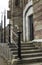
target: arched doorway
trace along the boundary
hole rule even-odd
[[[28,3],[26,6],[26,7],[23,12],[23,39],[24,43],[26,40],[27,42],[34,39],[34,34],[33,30],[34,32],[33,25],[33,5],[32,7],[33,4],[31,0],[29,5]]]

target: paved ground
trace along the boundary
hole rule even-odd
[[[1,57],[0,58],[0,65],[7,65],[6,61]]]
[[[0,58],[0,65],[8,65],[5,60],[1,57]],[[42,63],[34,63],[32,64],[28,64],[29,65],[42,65]],[[23,65],[25,65],[24,63]],[[27,65],[27,64],[26,64],[26,65]]]
[[[5,60],[1,57],[0,58],[0,65],[8,65]],[[41,61],[40,63],[36,63],[28,64],[29,65],[42,65]],[[25,65],[24,63],[23,65]],[[27,65],[27,64],[26,63],[26,65]]]
[[[32,64],[27,64],[30,65],[42,65],[42,63],[34,63]]]
[[[32,64],[15,64],[18,65],[42,65],[42,63],[34,63]],[[13,65],[15,65],[14,63]]]

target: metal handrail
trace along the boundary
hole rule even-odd
[[[17,48],[18,48],[18,46],[14,40],[12,38],[12,40]]]
[[[16,33],[12,31],[12,32],[18,39],[17,45],[15,41],[14,42],[14,43],[17,48],[18,52],[18,56],[21,60],[22,59],[21,54],[21,41],[20,43],[21,39],[20,41],[21,32],[19,30],[16,35]],[[18,35],[17,36],[17,34],[18,34]],[[13,42],[13,39],[12,40]]]
[[[14,34],[17,38],[18,36],[16,33],[12,31],[13,35]]]
[[[16,38],[18,38],[18,36],[13,30],[12,28],[12,34],[15,35]],[[15,41],[15,40],[12,39],[13,42],[18,49],[18,46]],[[12,27],[13,27],[13,26],[12,25]]]
[[[11,28],[12,28],[11,30],[12,35],[15,37],[11,38],[11,41],[14,42],[15,46],[17,47],[17,50],[18,50],[18,57],[21,59],[21,42],[20,41],[22,40],[20,38],[21,37],[21,32],[18,30],[17,34],[13,31],[13,26]],[[15,41],[17,41],[17,43]],[[9,39],[10,39],[10,36]],[[10,41],[9,41],[11,43]],[[18,35],[17,35],[18,34]],[[16,39],[15,38],[16,38]],[[18,41],[17,40],[18,40]]]

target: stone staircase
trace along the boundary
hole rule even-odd
[[[15,45],[13,44],[9,44],[9,47],[12,55],[12,59],[15,59],[13,61],[13,65],[23,65],[21,64],[25,65],[29,65],[27,64],[29,63],[42,62],[42,49],[39,48],[34,46],[33,43],[21,43],[21,55],[22,59],[20,60],[19,61],[18,55],[18,51]]]

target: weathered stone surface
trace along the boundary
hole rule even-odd
[[[15,4],[15,0],[11,0],[10,3],[11,1],[10,5],[11,15],[11,20],[13,24],[13,28],[16,24],[17,25],[19,26],[19,30],[22,30],[23,28],[23,11],[25,7],[28,2],[28,0],[20,0],[19,6],[16,6]],[[33,12],[34,20],[34,37],[38,39],[38,38],[42,38],[41,31],[42,33],[42,0],[33,0],[33,10],[34,14]],[[40,29],[40,33],[39,31]],[[13,2],[12,3],[12,1],[13,1]],[[10,21],[10,23],[11,23],[11,22]],[[38,35],[38,33],[39,33],[39,34]]]
[[[23,31],[23,10],[25,6],[28,2],[28,0],[19,0],[20,2],[16,7],[15,2],[17,0],[9,0],[9,4],[11,12],[11,22],[9,22],[13,24],[13,28],[15,29],[13,29],[16,33],[17,31],[17,30],[15,26],[16,24],[19,28],[19,31]]]
[[[8,64],[5,59],[4,60],[1,56],[0,59],[0,65],[8,65]]]
[[[41,39],[42,37],[42,0],[33,0],[34,4],[33,4],[34,16],[34,35],[36,39]]]

